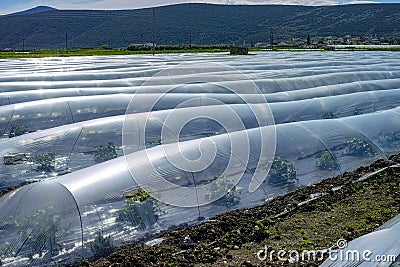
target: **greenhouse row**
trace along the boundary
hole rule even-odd
[[[325,58],[321,53],[299,53],[289,57],[287,53],[262,54],[246,57],[227,57],[223,55],[179,55],[114,57],[0,61],[0,68],[9,65],[0,79],[0,129],[2,133],[0,150],[3,162],[0,166],[0,189],[17,187],[0,198],[0,263],[4,266],[39,266],[75,264],[83,259],[95,258],[106,247],[147,241],[169,230],[200,223],[226,212],[258,206],[276,197],[368,165],[380,159],[387,161],[390,156],[400,152],[400,86],[399,57],[383,61],[380,53],[372,53],[368,56],[338,52]],[[398,217],[375,232],[349,243],[349,249],[371,242],[378,244],[389,237],[392,241],[385,246],[375,246],[385,252],[399,255],[398,242]],[[345,266],[338,262],[325,262],[323,266]]]
[[[3,159],[16,154],[25,155],[27,164],[21,164],[17,168],[11,164],[0,166],[2,170],[0,188],[12,186],[21,181],[38,178],[34,166],[28,162],[34,163],[34,159],[38,157],[51,154],[57,162],[57,168],[52,172],[43,173],[42,178],[58,173],[64,173],[80,169],[101,161],[101,149],[109,149],[108,155],[103,155],[103,161],[109,157],[122,156],[122,139],[123,123],[127,120],[135,125],[131,131],[135,133],[137,139],[146,140],[143,144],[130,144],[130,152],[157,145],[161,142],[160,133],[166,122],[167,118],[173,114],[181,118],[185,116],[193,117],[200,114],[204,117],[213,117],[213,114],[220,114],[220,121],[226,121],[232,115],[226,109],[238,115],[243,124],[231,125],[230,131],[237,131],[243,129],[249,129],[274,124],[282,124],[297,121],[328,119],[372,113],[381,110],[388,109],[398,104],[397,91],[390,90],[346,95],[280,103],[262,104],[231,104],[223,99],[207,97],[189,99],[186,106],[173,109],[180,101],[185,103],[185,99],[174,102],[170,101],[156,103],[170,109],[153,111],[146,113],[140,112],[147,109],[144,104],[130,114],[127,118],[123,115],[115,116],[105,116],[107,112],[99,112],[97,116],[103,116],[97,119],[92,119],[97,113],[90,114],[82,118],[89,118],[74,124],[71,119],[78,120],[76,114],[84,114],[84,108],[76,108],[80,112],[70,116],[65,116],[65,112],[72,110],[68,108],[62,112],[56,113],[53,106],[50,110],[59,116],[46,117],[44,113],[31,112],[34,108],[30,104],[35,102],[28,102],[25,115],[16,116],[15,110],[12,117],[4,119],[7,123],[9,130],[4,130],[5,136],[0,149]],[[187,140],[216,135],[225,131],[222,126],[209,119],[201,118],[187,124],[181,133],[180,140]],[[124,113],[129,103],[116,103],[114,113]],[[92,100],[86,102],[95,107],[96,101]],[[51,128],[52,124],[66,124],[62,126]],[[43,109],[43,105],[33,105],[38,109]],[[173,142],[173,140],[163,140],[164,144]],[[201,107],[209,104],[207,110]],[[145,133],[140,133],[140,129],[145,129]],[[35,120],[37,113],[42,115]],[[122,94],[124,101],[128,96]],[[263,116],[262,121],[257,120]],[[138,101],[143,102],[140,97]]]
[[[325,119],[363,114],[397,107],[399,103],[396,97],[399,93],[400,89],[386,89],[381,91],[368,91],[335,96],[329,96],[293,101],[271,102],[268,94],[261,98],[257,95],[251,94],[240,95],[232,94],[168,94],[164,95],[154,94],[144,94],[136,95],[124,94],[62,98],[43,100],[4,106],[0,107],[0,130],[5,138],[13,137],[21,131],[32,132],[84,121],[113,116],[124,115],[133,96],[139,104],[135,106],[133,112],[138,113],[149,111],[168,110],[178,108],[184,108],[204,106],[268,103],[278,124],[295,121],[318,119]],[[156,105],[150,107],[146,106],[146,102],[150,104],[157,99]]]

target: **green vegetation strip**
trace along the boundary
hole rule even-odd
[[[56,57],[88,56],[100,56],[123,55],[148,54],[152,54],[153,50],[137,50],[115,49],[70,49],[68,50],[39,50],[23,52],[5,52],[0,51],[0,59],[21,58],[33,58]],[[214,48],[210,47],[204,48],[178,48],[160,49],[155,50],[155,54],[178,53],[206,53],[229,52],[229,48]],[[284,47],[274,47],[272,48],[249,48],[250,52],[262,51],[279,52],[288,52],[327,51],[325,50],[335,51],[331,49],[317,48],[306,48]],[[393,51],[391,52],[400,51],[400,48],[381,47],[371,48],[354,48],[350,47],[348,48],[338,49],[338,51]]]
[[[344,239],[349,241],[372,231],[400,212],[400,168],[388,168],[359,182],[354,182],[365,175],[400,162],[400,155],[391,157],[391,162],[378,161],[368,167],[362,167],[353,172],[346,173],[341,177],[332,178],[315,185],[299,189],[282,197],[278,197],[263,205],[250,209],[233,211],[216,217],[202,224],[168,232],[162,236],[166,241],[151,247],[143,244],[139,244],[117,248],[113,253],[94,262],[84,262],[80,266],[94,266],[98,267],[113,266],[269,266],[318,266],[322,261],[308,261],[291,264],[279,261],[275,256],[272,261],[260,261],[255,254],[267,245],[270,250],[295,250],[299,251],[325,249],[335,245],[338,239]],[[306,202],[312,195],[319,193],[320,197],[312,201]],[[193,243],[182,242],[186,236],[190,237]]]
[[[151,50],[139,50],[135,51],[112,49],[108,50],[102,49],[70,49],[68,50],[40,50],[28,52],[0,52],[0,59],[15,58],[33,58],[56,57],[61,57],[84,56],[99,56],[122,55],[147,54],[151,54],[154,52]],[[204,49],[200,48],[194,49],[174,49],[156,50],[155,53],[157,54],[172,53],[202,53],[209,52],[207,53],[218,52],[228,52],[230,49],[208,48]]]

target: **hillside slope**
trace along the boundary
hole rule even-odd
[[[297,37],[304,38],[309,34],[313,36],[347,35],[360,36],[391,36],[400,35],[400,4],[371,4],[315,7],[305,6],[286,6],[274,5],[252,6],[197,4],[181,4],[155,8],[156,22],[157,44],[177,44],[188,43],[191,35],[193,44],[227,44],[247,42],[267,42],[270,30],[274,31],[275,41],[283,40]],[[56,10],[30,14],[21,14],[17,16],[0,16],[0,49],[9,48],[20,49],[24,39],[26,48],[56,48],[65,46],[65,35],[68,34],[68,47],[98,47],[106,43],[114,47],[120,47],[137,42],[150,42],[152,38],[152,14],[151,9],[136,9],[138,10],[103,11],[99,10],[91,11]]]
[[[45,6],[39,6],[26,10],[9,14],[5,15],[8,16],[25,15],[41,13],[42,12],[58,10],[56,9],[51,7]]]

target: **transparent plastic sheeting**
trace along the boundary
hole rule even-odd
[[[4,138],[13,125],[29,125],[22,130],[34,132],[0,141],[3,159],[12,165],[2,165],[0,187],[17,180],[24,181],[57,177],[22,187],[0,198],[0,257],[2,266],[29,266],[66,264],[96,255],[110,246],[109,237],[113,245],[145,240],[160,232],[198,222],[230,210],[251,207],[301,186],[311,184],[387,157],[400,151],[400,112],[398,106],[400,85],[399,54],[379,52],[363,53],[353,52],[311,53],[259,53],[253,56],[233,57],[222,54],[192,54],[149,56],[78,57],[64,58],[0,60],[0,117],[0,127]],[[233,108],[245,125],[241,128],[230,128],[227,134],[220,124],[198,119],[186,125],[180,133],[178,144],[172,139],[160,139],[160,131],[171,108],[200,96],[198,104],[189,104],[173,111],[175,115],[189,116],[207,104],[205,98],[217,99]],[[249,87],[247,77],[255,82],[270,104],[277,126],[257,125],[248,108],[254,106],[259,113],[265,111],[263,97]],[[140,93],[142,100],[129,117],[135,123],[129,132],[133,142],[126,146],[121,144],[123,114],[131,94]],[[187,158],[201,162],[211,154],[198,150],[212,151],[212,143],[216,150],[214,159],[204,170],[189,164],[184,170],[168,160],[180,157],[176,144]],[[164,94],[163,98],[144,121],[147,104]],[[268,151],[274,147],[276,138],[276,156],[264,156],[260,141],[265,142]],[[193,69],[179,65],[183,62],[199,66],[202,61],[212,68]],[[206,108],[206,112],[225,115],[214,102]],[[207,77],[218,77],[219,85],[208,82]],[[183,207],[188,197],[193,201],[191,207]],[[139,190],[139,185],[151,193],[150,197]],[[107,147],[114,151],[110,155],[103,155]],[[179,191],[175,185],[186,187],[188,191]],[[236,95],[231,94],[230,87],[237,88]],[[247,106],[239,101],[242,96],[246,100]],[[126,159],[122,155],[122,150],[129,153]],[[229,67],[215,66],[219,62]],[[222,195],[216,202],[210,200]],[[232,168],[225,169],[232,162]]]
[[[372,80],[365,76],[366,80],[349,82],[294,90],[286,85],[282,85],[269,87],[265,86],[264,90],[266,98],[270,103],[275,102],[292,101],[317,97],[329,96],[371,91],[398,89],[400,88],[400,78],[382,79]],[[60,98],[63,97],[78,97],[100,95],[125,94],[142,93],[159,93],[171,87],[169,86],[157,85],[159,86],[146,86],[146,91],[141,86],[109,87],[95,87],[59,88],[53,87],[49,89],[38,89],[26,90],[20,91],[17,87],[14,91],[6,92],[0,92],[0,106],[40,100]],[[190,84],[184,84],[174,91],[174,94],[202,94],[213,93],[214,87],[210,86],[202,87],[198,85]]]
[[[66,258],[78,246],[82,244],[78,236],[82,236],[82,228],[79,209],[71,193],[62,184],[42,182],[39,187],[35,185],[28,185],[4,197],[0,204],[1,213],[9,215],[7,219],[3,217],[0,221],[0,228],[1,238],[3,241],[1,250],[2,256],[1,261],[3,266],[7,266],[8,262],[6,258],[10,256],[16,251],[22,254],[29,259],[29,264],[23,260],[16,260],[11,264],[15,266],[43,266],[43,261],[50,262],[56,261],[60,258]],[[4,230],[11,226],[16,228],[12,231]],[[32,202],[29,205],[24,201],[31,198]],[[22,231],[16,232],[17,228]]]
[[[29,132],[33,132],[73,123],[124,114],[133,96],[128,94],[119,94],[117,95],[76,97],[51,99],[4,106],[0,107],[0,130],[5,138],[9,137],[14,126],[25,126]],[[400,89],[390,89],[382,91],[369,91],[336,96],[329,96],[295,101],[271,103],[270,107],[274,115],[276,123],[283,123],[297,121],[349,116],[389,109],[400,105]],[[142,104],[135,107],[134,112],[138,113],[150,110],[163,110],[190,107],[228,104],[263,103],[263,98],[257,95],[247,94],[243,95],[229,94],[168,94],[164,95],[154,94],[141,94],[134,97]],[[147,107],[157,100],[155,106]]]
[[[31,157],[23,163],[15,165],[0,164],[0,189],[14,186],[26,181],[45,179],[80,169],[99,163],[95,155],[99,153],[98,147],[111,143],[116,146],[115,156],[122,156],[122,132],[125,116],[113,116],[71,124],[7,139],[0,141],[0,154],[3,158],[12,153],[18,153]],[[354,115],[356,112],[365,113],[388,108],[392,105],[399,104],[399,92],[386,91],[384,92],[371,92],[345,96],[339,96],[283,103],[272,103],[270,106],[276,125],[295,121],[303,121]],[[178,117],[202,114],[211,118],[216,114],[220,114],[224,121],[230,120],[231,114],[225,111],[226,106],[218,105],[210,106],[206,109],[202,109],[201,105],[212,104],[219,98],[201,98],[195,103],[203,103],[197,107],[180,108],[173,110],[161,110],[148,113],[135,113],[128,116],[130,122],[134,122],[135,126],[132,130],[139,140],[145,140],[144,146],[138,142],[129,147],[129,151],[133,152],[161,144],[161,131],[171,113]],[[223,126],[209,119],[195,119],[187,124],[180,134],[180,140],[185,141],[225,133]],[[264,117],[268,115],[268,107],[264,104],[234,104],[228,106],[244,123],[246,130],[261,126],[252,112]],[[35,162],[35,156],[51,153],[55,155],[55,168],[50,171],[42,171]],[[391,121],[387,122],[384,117],[376,123],[384,122],[388,125],[377,127],[377,131],[383,127],[394,127],[393,132],[397,132],[396,127]],[[165,107],[169,104],[172,108],[183,101],[163,103],[161,100],[156,106]],[[362,129],[371,122],[365,121],[360,117],[359,129]],[[390,147],[384,147],[384,151],[390,153],[398,151]],[[141,112],[146,108],[144,104],[135,111]],[[164,139],[163,143],[175,142],[174,140]],[[233,128],[229,131],[237,131],[241,128]],[[188,105],[194,105],[193,101],[189,101]],[[355,99],[360,99],[357,103]],[[145,128],[145,132],[140,131]]]
[[[301,70],[295,69],[293,70],[301,76],[297,77],[282,78],[271,75],[263,75],[267,77],[261,79],[254,75],[246,75],[246,77],[251,78],[257,85],[261,89],[262,93],[273,93],[316,88],[337,86],[339,80],[341,84],[349,84],[367,81],[372,81],[372,83],[366,83],[366,87],[373,85],[375,80],[375,82],[385,80],[392,81],[385,85],[398,85],[398,80],[400,77],[400,72],[398,66],[391,69],[386,69],[383,71],[377,71],[372,68],[368,71],[361,71],[357,68],[348,72],[338,72],[323,74],[315,74],[307,76],[302,75]],[[121,91],[124,89],[135,92],[143,89],[140,87],[146,82],[148,78],[141,78],[138,80],[134,78],[127,78],[125,79],[85,81],[78,80],[70,82],[56,80],[52,81],[18,82],[6,82],[0,83],[3,92],[19,92],[37,90],[39,94],[41,90],[58,89],[69,89],[96,90],[97,86],[101,90],[116,88]],[[144,93],[162,93],[171,88],[167,85],[174,84],[184,84],[189,79],[197,78],[184,75],[175,75],[173,76],[161,76],[154,80],[154,84],[146,86]],[[203,70],[198,76],[211,75],[217,75],[224,80],[223,85],[228,87],[233,84],[239,85],[247,82],[238,78],[244,79],[233,72],[221,73],[215,70],[216,72]],[[210,92],[211,87],[206,87],[193,84],[179,87],[176,91],[182,93],[203,93]],[[351,88],[344,86],[341,90],[351,90]],[[244,88],[242,93],[246,93],[246,88]],[[359,87],[361,89],[362,82]],[[5,100],[1,102],[7,103]]]
[[[162,93],[169,89],[169,85],[183,83],[189,78],[185,75],[160,75],[154,83],[142,90],[141,86],[151,77],[160,71],[170,67],[176,67],[183,62],[188,63],[209,62],[225,64],[242,72],[255,82],[260,88],[263,93],[270,94],[269,102],[305,99],[314,97],[331,95],[346,94],[357,92],[400,88],[399,56],[393,53],[389,59],[386,53],[372,52],[367,56],[360,53],[349,53],[343,52],[327,53],[323,56],[317,53],[298,53],[294,54],[276,53],[272,56],[267,53],[259,53],[250,57],[237,57],[233,58],[223,54],[183,55],[160,55],[155,58],[141,55],[131,56],[97,57],[85,58],[0,60],[0,67],[0,105],[5,105],[49,98],[61,97],[140,92],[149,93]],[[245,83],[244,78],[233,71],[214,69],[202,69],[202,75],[217,75],[224,80],[224,85]],[[215,92],[213,87],[194,84],[187,84],[174,91],[184,93],[200,93]],[[242,93],[247,93],[245,86]]]
[[[267,200],[305,185],[309,185],[371,163],[378,159],[386,159],[389,154],[400,151],[399,140],[400,110],[398,108],[383,112],[338,119],[297,122],[263,127],[180,142],[180,152],[190,159],[198,159],[200,144],[205,140],[212,141],[216,148],[215,158],[207,168],[194,172],[183,170],[170,163],[164,149],[174,144],[160,145],[128,154],[126,158],[120,157],[43,182],[27,185],[8,194],[0,199],[0,257],[4,266],[45,265],[69,263],[75,259],[86,258],[96,254],[96,238],[110,237],[114,245],[143,240],[166,230],[198,222],[233,209],[247,208],[261,204]],[[213,203],[189,207],[180,207],[180,198],[188,197],[178,193],[172,184],[183,186],[196,191],[197,204],[205,203],[214,194],[218,194],[220,189],[237,183],[230,192]],[[227,169],[233,149],[231,144],[249,137],[249,158],[241,156],[245,149],[237,149],[233,157],[234,167]],[[276,132],[276,157],[263,157],[259,144],[262,140],[267,147],[274,141],[270,138]],[[147,184],[146,188],[155,198],[146,198],[142,201],[133,201],[130,197],[138,193],[138,182]],[[253,175],[257,170],[258,178],[265,176],[265,180],[258,180],[262,185],[251,194],[248,189],[255,179]],[[166,196],[173,205],[155,200]],[[279,171],[273,166],[278,162],[286,171]],[[205,187],[222,178],[214,187]],[[168,155],[172,157],[178,154],[177,150]]]
[[[334,52],[337,54],[330,53],[329,60],[313,56],[318,53],[300,54],[288,56],[283,53],[276,53],[273,58],[266,54],[260,53],[252,58],[236,58],[232,60],[225,55],[218,54],[188,55],[184,57],[165,55],[159,55],[157,59],[137,55],[133,56],[93,57],[85,59],[80,58],[63,60],[55,59],[48,59],[0,61],[0,69],[4,75],[0,78],[0,82],[5,84],[32,83],[40,81],[48,82],[59,81],[69,82],[84,81],[98,82],[112,80],[122,80],[130,78],[140,81],[167,67],[175,66],[185,62],[192,63],[212,61],[213,62],[227,64],[244,73],[256,77],[281,77],[290,78],[300,76],[316,75],[337,72],[351,72],[355,69],[353,61],[358,60],[357,71],[387,71],[397,65],[395,54],[391,60],[382,61],[381,53],[371,53],[371,58],[356,58],[347,53]],[[265,55],[269,60],[269,64],[265,64]],[[82,68],[85,62],[91,66]],[[37,63],[29,65],[25,63]],[[228,73],[223,71],[222,75]],[[232,80],[237,78],[232,76]]]
[[[219,62],[233,67],[246,74],[268,78],[277,76],[287,78],[310,75],[328,74],[337,72],[350,73],[354,70],[362,72],[395,70],[398,65],[398,55],[393,55],[390,60],[382,53],[371,53],[369,57],[359,57],[354,54],[337,52],[321,57],[318,52],[309,54],[303,53],[288,56],[283,53],[276,53],[272,57],[266,53],[259,53],[251,58],[247,57],[233,58],[220,54],[188,55],[181,57],[174,55],[161,55],[154,59],[144,56],[131,56],[95,57],[84,59],[80,58],[63,60],[57,59],[15,60],[0,60],[0,69],[4,74],[0,80],[4,85],[17,86],[21,84],[30,85],[43,81],[45,86],[55,81],[62,81],[61,85],[67,83],[85,82],[97,85],[110,80],[123,81],[129,78],[140,83],[147,77],[154,75],[157,71],[186,62]],[[81,67],[86,63],[92,65],[85,68]],[[264,63],[268,58],[268,64]]]
[[[350,256],[347,260],[345,256],[341,258],[338,257],[338,260],[334,261],[328,258],[324,263],[319,266],[324,267],[348,267],[356,265],[362,267],[376,266],[387,267],[396,267],[400,265],[400,214],[395,217],[373,232],[360,237],[348,243],[348,246],[339,251],[337,255],[354,255],[350,251],[356,251],[360,252],[359,260],[355,259]],[[365,251],[369,251],[372,253],[368,253],[363,257]],[[396,259],[393,262],[392,256]]]
[[[15,125],[19,125],[27,127],[31,132],[83,121],[91,120],[111,116],[124,115],[133,95],[121,94],[118,95],[94,96],[63,98],[35,101],[0,107],[0,128],[5,136],[8,136],[11,128]],[[181,107],[193,105],[194,106],[200,106],[215,105],[217,100],[222,104],[262,103],[262,97],[255,95],[246,95],[242,96],[222,94],[222,95],[215,94],[210,95],[198,94],[194,95],[188,94],[169,94],[165,95],[153,94],[145,94],[136,96],[141,104],[135,107],[135,112],[139,113],[148,110],[147,103],[151,104],[153,99],[158,99],[157,103],[154,107],[150,107],[153,111],[162,110],[173,109],[184,102],[189,103]]]
[[[147,113],[136,113],[125,116],[108,117],[59,127],[7,139],[0,142],[0,154],[4,157],[12,153],[29,155],[31,159],[23,164],[13,165],[1,164],[0,187],[8,187],[25,181],[43,179],[90,166],[96,164],[96,154],[100,153],[98,147],[111,143],[115,145],[116,151],[115,156],[122,156],[122,131],[124,122],[132,123],[131,133],[137,137],[137,142],[124,149],[133,152],[161,144],[161,132],[171,114],[175,116],[193,116],[201,114],[206,117],[211,117],[215,114],[220,114],[222,120],[229,122],[231,113],[226,113],[225,106],[212,106],[203,110],[202,106],[172,110],[164,110]],[[181,141],[221,134],[226,131],[220,124],[205,118],[199,118],[188,123],[181,132],[179,137]],[[253,113],[254,112],[266,118],[270,112],[268,106],[259,104],[249,105],[240,104],[229,106],[229,109],[239,116],[240,120],[244,122],[245,129],[274,124],[273,120],[268,124],[260,125]],[[33,162],[36,156],[51,153],[55,155],[56,166],[52,172],[43,173]],[[230,131],[237,131],[243,129],[238,126],[231,126]],[[167,138],[162,140],[163,143],[170,143],[176,140]],[[145,140],[143,145],[139,140]]]

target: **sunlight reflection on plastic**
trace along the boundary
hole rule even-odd
[[[191,159],[180,153],[174,153],[178,150],[181,152],[185,151],[180,148],[179,136],[184,126],[197,119],[204,119],[217,122],[229,134],[231,132],[247,129],[238,115],[234,112],[230,106],[224,104],[221,100],[213,100],[214,105],[220,105],[224,107],[221,113],[211,113],[205,108],[196,108],[195,114],[187,112],[170,112],[163,124],[161,135],[161,139],[162,143],[172,143],[168,146],[162,146],[164,153],[167,157],[172,165],[181,170],[188,172],[198,172],[203,170],[210,166],[217,154],[217,150],[215,142],[210,138],[200,139],[198,146],[200,154],[196,159]],[[196,106],[192,103],[198,99],[192,99],[185,101],[176,106],[176,109],[187,106]],[[245,152],[242,156],[244,162],[248,161],[248,155],[249,151],[242,151]],[[237,147],[239,144],[234,145],[235,140],[230,140],[233,147]],[[245,142],[249,148],[248,139],[239,141]],[[231,120],[227,123],[224,119],[226,120],[227,114]]]
[[[133,178],[140,187],[146,189],[153,197],[162,202],[170,205],[182,207],[194,207],[206,205],[215,201],[222,197],[238,183],[245,173],[249,171],[248,163],[250,157],[259,159],[256,168],[251,168],[253,177],[250,181],[248,191],[252,192],[258,189],[266,178],[275,153],[276,137],[275,129],[267,131],[262,131],[258,127],[274,126],[274,120],[267,101],[256,84],[239,71],[231,67],[215,63],[200,63],[194,64],[181,64],[161,71],[146,81],[132,98],[126,112],[123,129],[123,147],[126,163]],[[219,100],[212,98],[212,94],[191,99],[177,104],[161,122],[161,132],[157,142],[149,149],[148,139],[154,140],[154,132],[147,131],[148,123],[151,119],[151,112],[163,106],[163,99],[165,95],[179,92],[186,85],[194,85],[208,89],[212,92],[231,94],[238,96],[252,113],[257,122],[257,127],[250,127],[261,136],[260,141],[255,144],[250,142],[246,126],[246,122],[241,119],[240,115],[229,105]],[[161,83],[170,85],[169,89],[162,93],[156,93],[145,102],[137,95],[148,92],[146,87],[156,85]],[[246,94],[258,94],[263,101],[263,108],[253,109],[241,95]],[[198,127],[197,135],[181,140],[180,136],[186,127]],[[210,191],[217,186],[221,179],[229,186],[210,195]],[[176,181],[167,180],[165,173],[174,173]],[[223,130],[212,132],[212,125],[219,125]],[[139,120],[137,115],[140,109],[145,120]],[[207,103],[208,107],[218,106],[218,112],[211,108],[204,107],[203,103]],[[256,156],[250,153],[254,150],[258,151]]]

